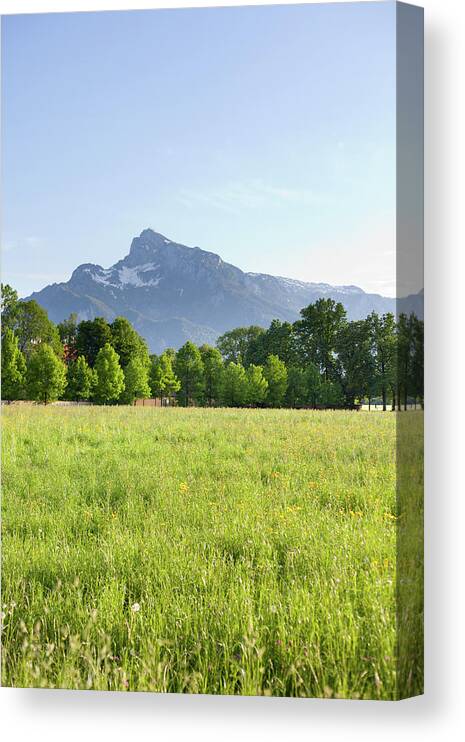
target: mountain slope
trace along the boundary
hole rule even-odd
[[[152,352],[159,352],[169,346],[177,348],[189,339],[199,344],[206,342],[213,343],[221,333],[238,326],[255,324],[267,327],[273,318],[295,322],[301,308],[321,297],[330,297],[344,304],[350,320],[363,318],[373,310],[380,312],[395,311],[395,300],[374,294],[367,294],[355,286],[331,286],[326,284],[310,283],[262,274],[246,273],[222,260],[219,256],[196,247],[191,248],[171,241],[159,233],[147,229],[132,241],[129,254],[107,270],[96,264],[84,264],[76,268],[68,282],[50,285],[28,297],[35,300],[48,311],[50,319],[57,323],[76,311],[79,320],[103,316],[110,321],[117,316],[126,316],[148,343]],[[421,306],[421,296],[406,298],[409,311]]]

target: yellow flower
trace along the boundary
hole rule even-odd
[[[189,487],[187,483],[185,482],[181,482],[179,486],[179,490],[181,493],[185,493],[189,491]]]

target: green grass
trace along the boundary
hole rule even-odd
[[[228,410],[11,406],[3,410],[2,590],[3,620],[2,680],[4,685],[99,689],[391,699],[399,695],[396,678],[396,430],[394,414],[276,410]]]

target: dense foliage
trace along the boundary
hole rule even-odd
[[[276,407],[351,407],[364,401],[378,400],[385,408],[400,409],[412,401],[423,404],[423,322],[414,315],[401,314],[397,321],[391,313],[380,316],[373,312],[365,320],[347,321],[345,307],[331,299],[320,299],[301,310],[301,318],[293,324],[274,319],[268,329],[255,326],[235,328],[218,338],[216,349],[205,344],[199,348],[189,340],[179,350],[167,349],[159,356],[149,354],[146,343],[126,318],[118,317],[111,323],[101,317],[79,322],[74,314],[56,327],[36,301],[21,302],[13,288],[2,285],[2,397],[7,400],[30,399],[46,402],[61,398],[109,404],[132,404],[137,398],[158,397],[165,403],[185,406]]]

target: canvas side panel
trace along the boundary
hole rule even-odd
[[[423,120],[424,99],[423,76],[424,14],[421,8],[397,2],[397,175],[397,192],[396,299],[398,326],[397,363],[397,568],[397,697],[400,699],[422,694],[424,674],[423,649],[423,395]]]

